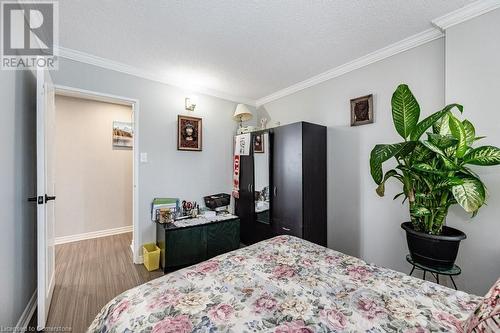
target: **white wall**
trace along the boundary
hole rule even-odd
[[[464,105],[464,116],[472,121],[476,126],[477,135],[487,135],[486,139],[479,141],[476,145],[493,145],[500,146],[500,104],[497,100],[500,90],[500,9],[491,12],[464,23],[449,28],[446,32],[446,103],[459,102]],[[475,168],[488,187],[489,192],[488,205],[481,209],[478,216],[471,220],[468,215],[458,208],[452,210],[448,219],[450,224],[464,231],[468,237],[462,244],[459,254],[458,263],[463,269],[463,274],[460,278],[460,282],[466,289],[480,295],[484,294],[500,275],[500,166],[485,168]]]
[[[411,268],[404,258],[407,252],[407,248],[404,231],[400,227],[401,223],[408,220],[408,208],[399,201],[393,201],[392,197],[400,191],[396,183],[387,186],[386,197],[380,199],[375,192],[375,185],[369,173],[369,154],[375,144],[399,142],[401,139],[393,128],[390,102],[392,94],[399,83],[407,83],[418,99],[424,116],[440,109],[444,103],[444,40],[440,39],[389,58],[265,105],[260,110],[262,116],[269,117],[271,123],[278,121],[284,124],[303,120],[328,126],[327,142],[328,146],[328,246],[333,249],[361,257],[367,261],[407,273]],[[374,104],[375,124],[356,127],[350,127],[350,99],[369,94],[374,94]]]
[[[171,86],[86,64],[61,58],[58,71],[51,72],[56,84],[138,99],[140,104],[139,119],[140,145],[139,150],[148,154],[149,163],[139,164],[139,220],[142,243],[155,241],[155,226],[150,220],[150,202],[155,197],[175,197],[202,202],[202,196],[223,192],[230,193],[232,186],[232,158],[233,138],[237,125],[232,117],[236,104],[222,99],[201,95],[196,96],[197,106],[193,116],[203,118],[203,152],[177,151],[177,114],[188,114],[184,109],[184,98],[192,93]],[[136,251],[142,244],[135,244]]]
[[[55,100],[56,108],[56,157],[56,193],[57,197],[55,235],[59,237],[123,227],[132,226],[133,154],[131,149],[113,148],[112,135],[113,121],[132,122],[132,110],[131,106],[108,103],[78,98],[57,95]]]
[[[34,76],[29,71],[8,71],[0,70],[0,113],[2,117],[0,124],[0,150],[1,154],[0,173],[0,251],[1,255],[0,264],[0,317],[0,326],[15,326],[36,289],[36,203],[27,203],[27,198],[36,195],[36,84]]]

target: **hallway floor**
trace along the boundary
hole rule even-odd
[[[163,275],[161,269],[149,273],[143,265],[133,265],[130,246],[132,237],[131,233],[117,235],[64,244],[56,246],[56,257],[55,286],[47,323],[48,328],[61,328],[61,331],[68,331],[80,333],[85,332],[101,308],[114,297],[127,290]]]

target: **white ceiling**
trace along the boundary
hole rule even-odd
[[[432,27],[431,20],[457,9],[473,1],[467,0],[351,0],[322,1],[302,0],[270,0],[266,1],[234,0],[163,0],[136,1],[132,0],[60,0],[60,42],[61,46],[119,62],[153,74],[175,84],[188,87],[208,89],[243,99],[256,100],[316,75]]]

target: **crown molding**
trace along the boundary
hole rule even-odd
[[[461,23],[496,9],[500,7],[500,0],[479,0],[433,20],[432,23],[435,27],[414,35],[344,64],[256,100],[239,96],[235,96],[221,92],[201,87],[192,88],[185,87],[157,74],[115,61],[64,47],[59,46],[59,56],[68,59],[127,74],[180,88],[194,91],[198,93],[230,101],[258,107],[268,103],[353,71],[413,48],[443,37],[446,29],[457,24]]]
[[[59,52],[59,57],[103,68],[157,82],[175,87],[218,98],[238,103],[243,103],[248,105],[255,106],[255,100],[249,99],[244,97],[236,96],[205,88],[199,87],[186,87],[176,83],[167,78],[123,63],[100,57],[76,50],[60,46],[58,46]]]
[[[464,22],[486,13],[496,9],[500,8],[500,0],[479,0],[435,19],[432,22],[432,24],[444,32],[448,28],[453,26]]]
[[[326,81],[340,76],[400,53],[424,44],[443,37],[444,35],[439,29],[431,28],[373,52],[354,60],[339,66],[303,81],[259,99],[255,102],[258,107],[270,102],[295,93]]]

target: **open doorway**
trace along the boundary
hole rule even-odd
[[[132,106],[56,94],[55,101],[56,113],[55,168],[57,203],[55,210],[55,245],[123,233],[131,233],[133,229],[133,129]]]
[[[144,276],[143,267],[133,263],[140,263],[134,244],[140,245],[137,214],[138,194],[137,180],[138,146],[138,101],[130,99],[65,87],[56,86],[54,99],[55,109],[52,151],[54,155],[53,170],[57,200],[54,210],[55,220],[54,226],[55,262],[55,285],[47,321],[47,327],[70,327],[75,331],[84,331],[101,307],[118,294],[152,277]]]
[[[64,86],[55,85],[56,101],[56,116],[63,126],[56,131],[57,149],[62,150],[56,158],[56,172],[60,172],[64,178],[57,180],[58,206],[56,213],[60,219],[75,219],[76,223],[72,225],[68,222],[56,220],[55,243],[60,244],[80,240],[100,237],[132,231],[132,240],[130,246],[134,263],[141,263],[141,257],[136,248],[141,244],[138,222],[138,199],[139,127],[138,121],[139,101],[135,99]],[[69,204],[65,206],[61,195],[65,192],[78,193],[86,202],[80,202],[78,206],[73,203],[77,198],[66,200]],[[113,138],[113,133],[128,132],[127,126],[133,137]],[[71,143],[76,139],[80,149]],[[83,208],[86,213],[81,213]]]

